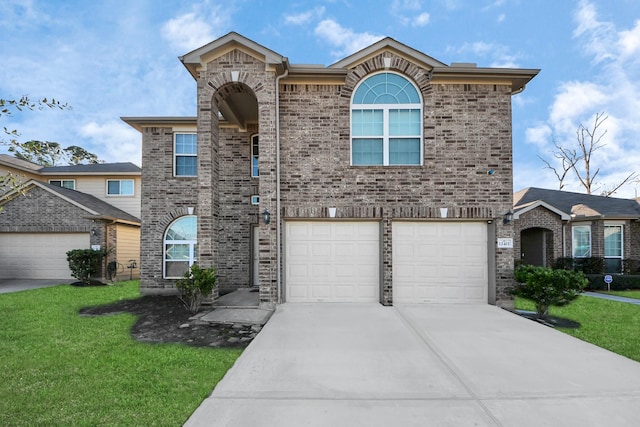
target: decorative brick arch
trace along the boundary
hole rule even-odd
[[[412,63],[406,59],[389,53],[382,53],[355,67],[348,74],[341,95],[350,99],[355,88],[360,81],[373,73],[383,71],[395,71],[411,79],[423,96],[432,90],[431,83],[431,72]],[[385,67],[385,58],[391,59],[389,67]]]
[[[171,223],[180,218],[189,215],[187,207],[176,207],[167,213],[161,220],[157,222],[156,227],[156,233],[164,237],[165,232]],[[192,215],[196,215],[195,211]]]

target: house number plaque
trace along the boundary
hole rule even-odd
[[[497,241],[497,247],[500,249],[504,249],[513,248],[513,239],[511,238],[498,238]]]

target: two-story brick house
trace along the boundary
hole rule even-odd
[[[11,174],[23,185],[20,191],[11,191],[0,195],[0,278],[20,278],[73,280],[66,258],[66,252],[73,249],[96,248],[108,251],[100,278],[120,280],[139,277],[141,181],[141,169],[133,163],[110,163],[45,167],[4,154],[0,154],[0,176]],[[109,263],[114,266],[113,270],[108,270]]]
[[[328,67],[291,64],[287,58],[234,32],[179,58],[197,83],[197,117],[127,117],[123,119],[143,134],[141,289],[143,293],[175,292],[174,282],[192,262],[218,267],[220,288],[259,286],[261,302],[379,302],[383,304],[437,302],[511,304],[507,290],[513,282],[513,249],[496,247],[497,238],[513,238],[512,226],[502,219],[512,209],[512,151],[511,96],[522,91],[539,70],[480,68],[472,64],[445,64],[392,39],[384,39]]]

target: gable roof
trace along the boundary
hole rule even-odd
[[[27,172],[36,173],[42,168],[42,166],[34,163],[17,158],[7,154],[0,154],[0,165],[6,166]]]
[[[114,174],[137,175],[141,175],[141,168],[130,162],[105,163],[91,164],[84,164],[46,167],[5,154],[0,154],[0,164],[12,168],[31,173],[43,175],[55,175],[59,174],[70,175],[82,174],[95,175],[110,175]]]
[[[94,175],[117,174],[126,174],[137,175],[141,174],[141,168],[130,162],[120,162],[118,163],[110,163],[84,164],[59,166],[43,167],[38,171],[42,174],[50,175],[55,174],[89,174]]]
[[[368,60],[372,57],[379,54],[383,51],[391,51],[399,55],[408,59],[412,62],[417,62],[425,68],[430,69],[437,67],[445,67],[447,65],[419,51],[397,41],[390,37],[385,37],[377,42],[329,66],[329,68],[344,68],[348,69],[356,67],[359,64]]]
[[[12,199],[37,187],[42,189],[88,212],[90,218],[112,220],[137,225],[141,223],[140,219],[114,206],[91,195],[77,191],[57,186],[32,179],[28,181],[19,189],[14,190],[4,195],[0,199],[0,206]]]
[[[640,205],[635,199],[624,199],[571,192],[530,187],[519,191],[514,194],[514,218],[518,218],[521,214],[538,206],[546,207],[558,214],[562,213],[570,215],[573,220],[590,218],[613,219],[640,219]]]
[[[498,84],[511,85],[512,95],[524,90],[526,84],[539,73],[540,69],[498,68],[480,68],[470,62],[448,65],[389,37],[385,37],[369,46],[327,67],[319,65],[290,64],[288,58],[273,51],[235,32],[231,32],[226,35],[186,54],[178,58],[197,81],[199,70],[212,60],[236,49],[244,52],[262,61],[267,65],[274,68],[279,76],[289,70],[288,80],[303,81],[321,78],[337,81],[345,79],[348,70],[384,52],[389,51],[423,68],[431,73],[431,81],[435,83],[452,83],[456,84],[473,83]]]
[[[180,60],[195,79],[198,79],[198,69],[209,61],[226,53],[234,49],[238,49],[250,55],[259,59],[268,64],[282,68],[288,62],[287,58],[245,37],[235,32],[231,32],[223,36],[180,57]]]

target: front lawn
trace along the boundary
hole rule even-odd
[[[580,327],[575,329],[563,328],[557,328],[566,333],[629,358],[640,362],[640,335],[637,330],[640,323],[640,305],[617,302],[586,296],[581,296],[566,307],[551,307],[549,315],[572,320],[579,323]],[[521,298],[516,298],[516,309],[535,311],[535,307],[532,302]]]
[[[195,348],[177,344],[151,344],[135,342],[128,332],[135,321],[135,316],[126,314],[98,317],[82,317],[77,312],[82,307],[105,304],[138,297],[138,281],[133,281],[114,286],[80,288],[67,285],[0,295],[0,359],[2,363],[2,380],[0,384],[0,425],[23,426],[48,426],[101,425],[136,426],[181,426],[213,388],[240,355],[241,350]]]
[[[629,290],[627,291],[598,291],[596,292],[607,294],[636,299],[640,299],[640,290]]]

